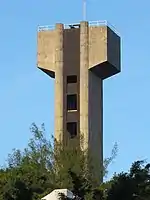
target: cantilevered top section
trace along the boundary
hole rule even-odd
[[[107,78],[113,75],[118,73],[121,69],[120,62],[120,38],[119,34],[112,25],[111,25],[106,21],[97,21],[93,22],[84,22],[69,24],[57,24],[54,26],[47,25],[38,27],[38,39],[37,62],[37,67],[44,71],[46,73],[53,78],[55,77],[55,64],[56,58],[55,60],[57,46],[58,36],[58,32],[57,25],[61,25],[62,29],[63,38],[62,42],[64,47],[63,53],[65,57],[69,57],[72,58],[72,62],[74,62],[73,57],[77,52],[74,52],[74,48],[77,44],[80,45],[80,38],[82,27],[86,23],[88,27],[88,50],[89,58],[88,56],[89,64],[88,69],[93,71],[97,76],[103,79]],[[64,62],[68,62],[65,59]]]

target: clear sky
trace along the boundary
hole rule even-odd
[[[54,127],[54,83],[52,79],[36,68],[37,25],[52,25],[58,22],[68,23],[82,21],[82,0],[62,0],[64,1],[56,0],[29,0],[1,0],[0,5],[0,130],[1,134],[0,143],[0,164],[3,164],[12,148],[24,148],[26,145],[31,135],[29,131],[30,124],[34,122],[38,125],[44,122],[46,126],[47,136],[53,133]],[[149,0],[137,1],[139,0],[128,0],[124,1],[116,0],[111,1],[109,0],[102,1],[98,0],[88,0],[87,15],[87,20],[107,20],[114,25],[122,37],[122,72],[115,76],[104,81],[104,156],[109,156],[114,143],[117,142],[119,146],[119,151],[116,159],[109,169],[110,175],[114,172],[119,172],[123,170],[128,170],[132,162],[138,159],[150,159],[149,148],[150,150],[150,120],[149,116],[150,110],[150,96],[149,92],[150,78],[150,68],[149,64],[150,52],[149,48],[150,46],[150,14],[149,9],[150,5]]]

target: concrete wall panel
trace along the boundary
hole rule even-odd
[[[107,48],[108,62],[118,69],[120,72],[121,68],[121,62],[120,64],[121,60],[121,41],[119,36],[109,28],[107,28]]]
[[[63,25],[61,24],[56,24],[56,31],[55,40],[56,44],[55,59],[55,137],[57,140],[62,142],[64,138],[62,137],[64,137],[63,132],[64,134],[64,119],[65,121],[64,114],[64,76],[64,64],[63,60],[64,56],[63,45]]]
[[[81,22],[80,31],[80,135],[81,133],[83,140],[83,144],[82,142],[81,147],[82,149],[86,149],[88,148],[89,134],[89,126],[88,128],[89,123],[88,119],[89,115],[88,110],[88,100],[89,102],[88,95],[88,86],[89,82],[88,77],[89,56],[89,32],[88,23],[86,22]]]
[[[89,26],[89,70],[92,67],[104,62],[107,61],[107,27],[95,27],[91,26],[90,28]]]
[[[54,30],[50,30],[52,31],[44,31],[38,32],[37,50],[37,66],[44,69],[55,72],[55,56],[56,40],[56,31]]]

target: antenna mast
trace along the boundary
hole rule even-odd
[[[82,0],[83,2],[83,20],[86,21],[86,0]]]

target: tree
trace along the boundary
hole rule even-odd
[[[111,185],[108,191],[107,196],[107,200],[149,200],[150,198],[150,164],[147,164],[143,161],[137,161],[132,164],[132,165],[129,172],[127,173],[125,173],[123,172],[117,175],[115,175],[111,181]]]
[[[67,188],[69,189],[79,196],[83,197],[93,195],[93,190],[94,180],[92,176],[91,172],[87,166],[87,156],[86,152],[81,151],[78,145],[78,138],[72,140],[69,144],[62,148],[62,144],[55,141],[56,145],[55,152],[53,144],[46,138],[44,125],[39,128],[34,124],[32,124],[30,131],[33,135],[28,144],[26,148],[22,151],[14,149],[12,153],[8,157],[8,165],[0,170],[0,200],[25,200],[23,199],[34,200],[39,199],[49,193],[53,190],[57,188]],[[104,168],[111,162],[112,158],[107,158],[105,164]],[[116,155],[116,149],[113,153],[113,156]],[[107,170],[105,168],[105,175]],[[65,161],[69,160],[69,162]]]
[[[143,161],[137,161],[132,164],[132,165],[128,173],[123,172],[119,174],[115,174],[113,178],[109,181],[106,182],[102,184],[97,188],[88,187],[88,190],[84,189],[82,191],[82,183],[85,182],[81,177],[76,177],[78,176],[73,174],[72,177],[75,186],[73,187],[75,188],[80,188],[80,191],[79,189],[75,190],[73,190],[75,195],[80,197],[80,199],[87,199],[92,200],[90,199],[105,200],[149,200],[150,198],[150,164],[147,164]],[[87,196],[87,194],[91,195]]]

